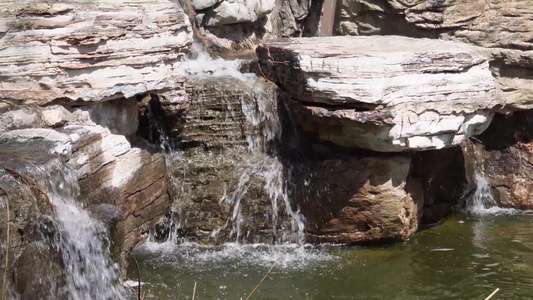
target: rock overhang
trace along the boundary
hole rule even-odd
[[[346,147],[356,147],[383,152],[395,152],[409,150],[430,150],[458,145],[462,141],[482,132],[489,124],[493,114],[492,109],[501,104],[496,95],[494,80],[490,71],[488,59],[467,44],[441,40],[417,39],[395,36],[350,37],[337,36],[335,37],[279,39],[264,42],[257,49],[259,63],[265,75],[290,96],[291,107],[298,112],[295,117],[305,131],[312,131],[321,139]]]

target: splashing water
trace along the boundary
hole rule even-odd
[[[60,232],[58,247],[61,251],[65,268],[66,289],[69,299],[79,300],[92,299],[125,299],[123,289],[116,274],[118,267],[110,258],[110,253],[105,245],[109,243],[106,236],[106,228],[102,223],[92,218],[86,210],[82,209],[76,201],[79,194],[79,188],[77,178],[74,171],[57,159],[53,159],[44,166],[36,166],[28,168],[26,172],[31,174],[31,177],[40,178],[41,189],[48,195],[55,208],[55,214]]]
[[[211,232],[211,237],[217,239],[221,232],[230,229],[229,238],[237,244],[249,239],[251,233],[243,228],[244,219],[243,206],[249,196],[248,192],[252,185],[261,185],[263,193],[267,196],[270,206],[269,215],[265,217],[272,226],[272,230],[274,237],[274,243],[283,243],[294,242],[302,244],[304,240],[304,219],[298,210],[293,210],[288,194],[285,167],[272,146],[279,138],[281,134],[281,127],[274,98],[274,91],[272,87],[254,74],[244,74],[239,71],[243,61],[237,60],[214,59],[198,44],[193,44],[190,57],[185,59],[180,66],[180,74],[186,76],[193,81],[217,80],[230,78],[235,81],[234,88],[244,87],[246,91],[243,96],[231,95],[238,98],[243,117],[242,123],[249,153],[238,166],[238,183],[229,191],[228,185],[219,201],[227,208],[227,218],[224,224]],[[226,110],[232,119],[239,119],[235,115],[235,105],[228,101]],[[176,221],[177,225],[187,221],[181,218]],[[180,215],[178,210],[174,215]]]
[[[476,172],[474,176],[474,183],[476,184],[476,188],[473,195],[467,200],[466,211],[476,214],[488,214],[494,211],[493,207],[497,207],[497,204],[493,197],[488,180],[484,174],[480,172]]]

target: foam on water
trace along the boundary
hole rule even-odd
[[[227,60],[220,58],[212,58],[203,48],[199,43],[193,43],[188,57],[184,58],[181,63],[178,72],[180,75],[185,76],[190,79],[196,79],[214,77],[231,77],[242,80],[244,82],[251,78],[251,74],[244,74],[239,71],[242,65],[242,60]]]
[[[186,242],[178,245],[171,243],[159,243],[149,242],[135,249],[136,254],[151,253],[163,258],[161,263],[174,264],[187,264],[188,267],[197,270],[209,270],[218,265],[222,265],[226,268],[238,268],[243,265],[266,266],[271,266],[275,261],[278,268],[287,269],[295,269],[304,268],[313,263],[323,261],[335,259],[333,255],[327,253],[320,248],[312,245],[299,245],[292,243],[278,245],[262,244],[264,243],[254,244],[227,243],[217,246],[209,246]]]

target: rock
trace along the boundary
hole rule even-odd
[[[121,255],[126,252],[123,248],[125,238],[123,212],[119,207],[109,204],[90,205],[86,209],[91,213],[91,217],[102,222],[106,226],[109,236],[110,243],[109,248],[114,261],[117,261],[122,262],[122,266],[125,267],[125,260],[121,261]]]
[[[429,151],[423,151],[417,152],[413,155],[411,168],[408,180],[408,185],[414,183],[420,187],[411,187],[410,192],[417,189],[423,194],[424,204],[421,222],[424,224],[434,224],[448,216],[457,208],[457,205],[467,187],[468,180],[465,176],[464,163],[464,158],[460,147],[454,147],[445,149]]]
[[[192,0],[191,3],[194,9],[197,10],[203,10],[209,8],[213,6],[219,2],[219,0]]]
[[[131,98],[127,99],[117,99],[98,103],[91,105],[76,108],[76,110],[87,111],[88,117],[91,121],[101,126],[109,129],[112,133],[126,136],[130,136],[135,134],[139,125],[139,121],[138,117],[139,109],[136,98]],[[74,111],[77,114],[83,113]]]
[[[206,26],[212,26],[214,27],[229,24],[248,22],[254,22],[270,13],[274,8],[275,4],[275,0],[257,0],[253,1],[235,0],[226,0],[219,3],[213,10],[207,13],[203,20],[203,24]]]
[[[533,138],[531,132],[533,116],[532,111],[528,110],[507,115],[496,115],[491,125],[477,140],[482,141],[465,142],[462,147],[465,158],[465,165],[466,175],[470,182],[471,186],[475,186],[474,176],[476,172],[485,176],[491,189],[492,195],[498,206],[522,209],[533,209],[533,199],[530,192],[533,187],[533,169],[531,164],[533,160]]]
[[[410,167],[410,159],[400,156],[376,157],[361,157],[338,154],[328,154],[322,159],[312,159],[304,164],[305,168],[299,169],[307,174],[299,174],[303,185],[297,188],[294,196],[306,219],[307,233],[307,239],[315,242],[342,243],[382,242],[407,240],[417,229],[424,199],[413,197],[406,190],[406,182]]]
[[[274,86],[254,77],[247,77],[246,82],[232,77],[203,76],[191,81],[187,89],[189,101],[184,123],[178,135],[182,151],[180,157],[175,157],[170,164],[171,186],[169,190],[173,203],[174,222],[180,224],[179,231],[181,237],[203,243],[220,243],[229,241],[250,242],[283,242],[281,234],[276,237],[276,231],[283,227],[290,228],[282,201],[278,199],[278,215],[276,220],[272,220],[271,194],[279,193],[267,189],[267,184],[276,185],[281,166],[279,162],[262,151],[270,151],[277,132],[276,105]]]
[[[23,149],[10,147],[3,144],[0,153],[0,219],[0,256],[8,261],[7,270],[4,266],[0,270],[0,276],[7,279],[5,283],[5,290],[1,290],[6,297],[14,299],[67,299],[63,289],[65,283],[63,263],[61,254],[55,246],[59,237],[59,229],[49,216],[52,214],[51,207],[37,190],[6,171],[6,167],[12,170],[13,164],[21,155],[12,154],[15,149],[24,157]],[[34,152],[30,160],[38,157]],[[7,237],[9,227],[9,239]],[[17,167],[21,166],[19,161]]]
[[[0,31],[3,37],[0,41],[0,72],[5,79],[0,84],[0,100],[22,104],[48,104],[55,100],[64,101],[102,101],[123,97],[128,98],[144,92],[171,90],[176,87],[176,71],[183,53],[192,41],[192,31],[187,17],[176,1],[145,1],[141,3],[118,1],[97,3],[89,2],[78,2],[66,4],[34,1],[19,2],[15,5],[10,1],[2,0],[0,4]]]
[[[532,109],[533,105],[530,100],[532,95],[530,70],[533,66],[532,54],[533,44],[531,38],[532,34],[529,29],[533,24],[530,16],[533,12],[531,7],[527,1],[431,1],[427,0],[413,1],[405,1],[389,0],[385,1],[369,0],[342,0],[340,4],[338,30],[340,34],[355,35],[399,35],[415,37],[427,37],[461,41],[485,48],[486,55],[494,60],[491,64],[496,76],[502,104],[505,111],[510,111],[518,109]]]
[[[323,139],[345,147],[357,147],[384,152],[392,152],[410,149],[418,150],[439,149],[456,145],[471,136],[481,133],[490,122],[493,108],[500,103],[494,93],[494,83],[485,58],[468,45],[444,41],[398,37],[377,37],[339,37],[275,40],[267,41],[258,47],[257,52],[262,71],[294,100],[291,104],[300,124],[305,130],[315,134]]]
[[[147,231],[165,217],[170,208],[170,201],[167,194],[166,167],[164,155],[157,153],[151,153],[147,150],[133,147],[124,136],[111,134],[108,129],[104,129],[100,126],[88,126],[70,125],[60,129],[60,131],[49,129],[34,129],[13,130],[0,134],[0,144],[16,143],[45,145],[44,153],[60,154],[74,169],[78,177],[81,193],[78,200],[88,205],[105,204],[112,204],[123,210],[125,239],[123,250],[128,251],[145,240]]]

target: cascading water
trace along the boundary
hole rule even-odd
[[[243,123],[249,155],[243,156],[243,160],[240,165],[238,182],[231,192],[225,192],[219,201],[228,208],[228,218],[224,224],[211,232],[211,236],[216,239],[221,231],[230,228],[230,239],[238,243],[249,240],[250,232],[243,229],[243,202],[248,196],[250,186],[260,181],[264,192],[267,196],[270,203],[270,211],[267,217],[272,225],[274,243],[294,242],[303,243],[304,219],[298,212],[292,209],[287,192],[287,183],[285,179],[284,166],[271,145],[279,138],[281,128],[272,95],[264,90],[264,82],[252,74],[244,74],[240,72],[241,62],[237,60],[231,61],[220,59],[211,59],[208,54],[197,45],[193,45],[193,59],[184,61],[180,67],[182,74],[192,80],[223,80],[229,78],[235,81],[235,86],[246,86],[251,93],[237,98],[241,108],[233,107],[232,103],[225,103],[228,117],[235,118],[235,109],[240,109],[244,118]],[[177,220],[178,225],[185,220]]]
[[[29,164],[21,173],[27,174],[26,177],[38,179],[38,184],[40,188],[50,199],[55,209],[55,217],[59,231],[59,239],[56,246],[62,255],[65,272],[64,276],[66,281],[65,292],[69,299],[81,300],[90,299],[125,299],[125,292],[120,284],[117,274],[118,268],[116,264],[112,262],[108,248],[109,243],[107,239],[106,228],[102,223],[92,218],[86,210],[82,209],[76,201],[79,194],[79,188],[77,178],[74,171],[63,163],[57,158],[53,158],[43,165],[33,166]]]
[[[475,173],[473,180],[476,186],[475,190],[473,194],[467,201],[466,207],[468,212],[477,213],[481,213],[485,211],[491,207],[496,206],[496,202],[493,197],[488,181],[484,174],[479,171]]]

